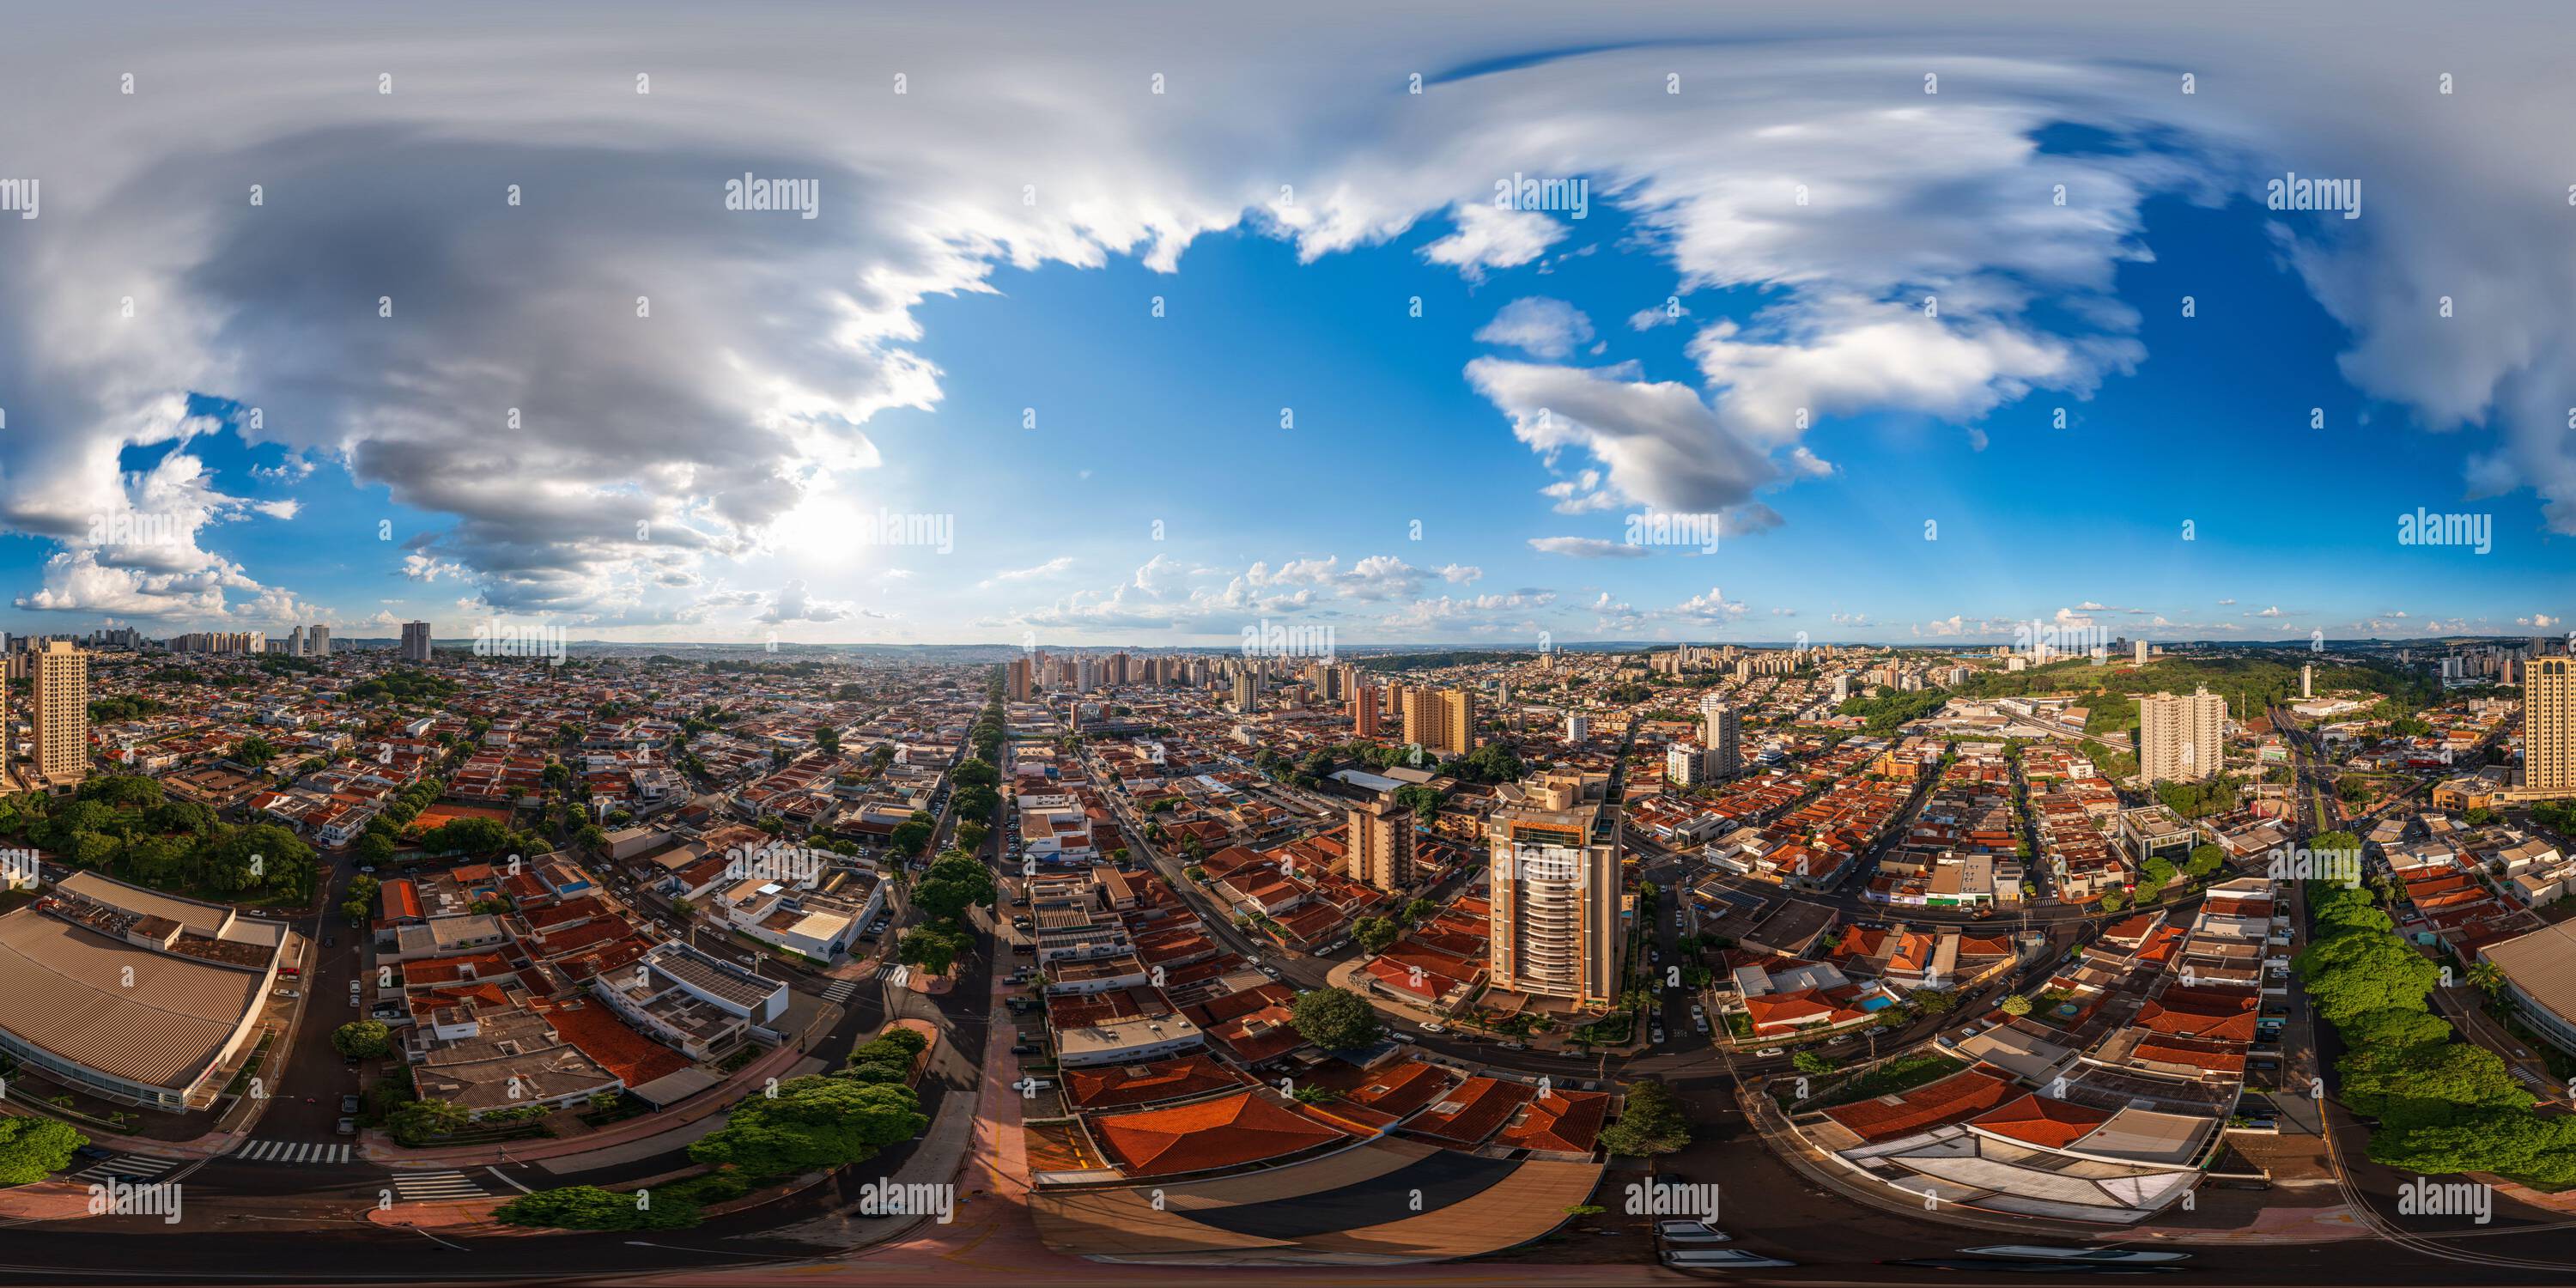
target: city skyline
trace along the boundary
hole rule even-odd
[[[2040,51],[2010,38],[2006,9],[1971,6],[1863,38],[1730,14],[1402,19],[1386,54],[1237,14],[1229,43],[1124,50],[1049,13],[1010,33],[926,24],[865,79],[798,62],[733,65],[651,31],[567,66],[552,50],[476,64],[512,110],[455,90],[438,34],[353,55],[269,15],[137,52],[133,91],[89,69],[95,34],[41,31],[70,52],[29,82],[58,111],[19,164],[44,187],[0,226],[0,284],[46,325],[0,336],[0,630],[43,635],[129,624],[155,636],[328,621],[343,638],[480,618],[612,641],[1220,645],[1264,621],[1331,630],[1342,644],[1640,641],[1993,642],[2022,621],[2160,641],[2564,634],[2575,485],[2557,366],[2574,345],[2551,149],[2524,124],[2564,90],[2498,38],[2421,68],[2397,23],[2320,54],[2281,15],[2081,16]],[[2289,108],[2353,77],[2387,88],[2331,123]],[[210,85],[185,70],[213,50],[264,75]],[[726,199],[747,180],[800,198],[795,210]],[[1021,87],[1068,77],[1041,121]],[[763,96],[772,75],[811,99],[801,114]],[[714,102],[739,118],[719,127],[669,119]],[[1283,75],[1315,102],[1273,121]],[[384,145],[408,130],[443,142],[417,154]],[[147,174],[174,181],[167,200],[131,197]],[[105,135],[106,105],[149,126]]]

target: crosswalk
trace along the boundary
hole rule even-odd
[[[843,979],[835,982],[820,993],[823,1000],[837,1004],[847,1001],[858,989],[860,983],[855,979]]]
[[[178,1165],[183,1160],[128,1154],[113,1157],[75,1174],[75,1179],[102,1183],[110,1178],[121,1178],[132,1183],[144,1183]]]
[[[398,1175],[393,1180],[394,1187],[405,1201],[419,1202],[487,1197],[488,1192],[479,1181],[465,1172],[451,1170],[436,1172]]]
[[[303,1142],[268,1139],[254,1139],[234,1156],[243,1161],[266,1162],[289,1164],[344,1164],[351,1161],[352,1146],[347,1143]]]
[[[909,968],[899,963],[889,962],[879,967],[874,973],[874,978],[881,980],[896,981],[907,979],[909,974]]]

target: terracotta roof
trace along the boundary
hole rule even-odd
[[[1876,1142],[1909,1135],[1964,1120],[2000,1104],[2015,1090],[2012,1082],[1978,1066],[1899,1096],[1885,1096],[1827,1109],[1822,1112],[1866,1141]]]
[[[1551,1092],[1532,1099],[1500,1134],[1496,1143],[1509,1147],[1551,1151],[1590,1153],[1605,1118],[1610,1097],[1604,1092]]]
[[[2043,1148],[2060,1150],[2094,1131],[2112,1116],[2109,1112],[2087,1106],[2027,1094],[1969,1122],[1971,1127]]]
[[[1093,1131],[1104,1148],[1130,1176],[1164,1176],[1226,1168],[1289,1155],[1344,1139],[1344,1134],[1248,1090],[1228,1096],[1168,1108],[1092,1119]]]
[[[1119,1108],[1184,1098],[1239,1084],[1238,1076],[1202,1055],[1189,1056],[1144,1064],[1096,1068],[1074,1068],[1064,1070],[1065,1096],[1075,1107],[1085,1109]]]

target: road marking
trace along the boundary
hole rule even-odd
[[[506,1174],[501,1172],[495,1167],[488,1166],[484,1169],[497,1178],[511,1185],[524,1193],[533,1193],[532,1189]]]
[[[837,1003],[845,1001],[856,992],[859,985],[856,979],[844,979],[836,982],[822,992],[821,997],[827,1001]]]
[[[298,1164],[347,1164],[350,1160],[352,1145],[344,1143],[329,1143],[301,1142],[271,1139],[256,1139],[232,1157],[240,1161]]]
[[[394,1180],[394,1186],[406,1200],[417,1201],[486,1197],[489,1193],[471,1177],[460,1171],[449,1170],[440,1172],[398,1176]]]
[[[109,1177],[142,1178],[156,1176],[178,1165],[180,1160],[128,1154],[108,1159],[76,1174],[76,1179],[103,1179]]]

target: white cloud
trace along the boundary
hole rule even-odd
[[[1619,558],[1644,558],[1650,553],[1646,547],[1601,539],[1566,536],[1531,538],[1527,545],[1541,553],[1562,555],[1582,559]]]
[[[1462,203],[1451,208],[1456,230],[1424,247],[1422,253],[1429,262],[1453,267],[1472,280],[1481,280],[1487,269],[1512,268],[1532,261],[1566,234],[1565,226],[1544,213],[1501,209],[1482,203]]]
[[[1473,337],[1480,342],[1516,347],[1540,359],[1562,359],[1594,338],[1593,324],[1584,313],[1564,301],[1545,297],[1526,297],[1507,304]]]
[[[978,584],[982,587],[987,588],[1000,584],[1051,576],[1067,571],[1073,566],[1074,560],[1068,556],[1059,556],[1035,566],[998,572]]]

